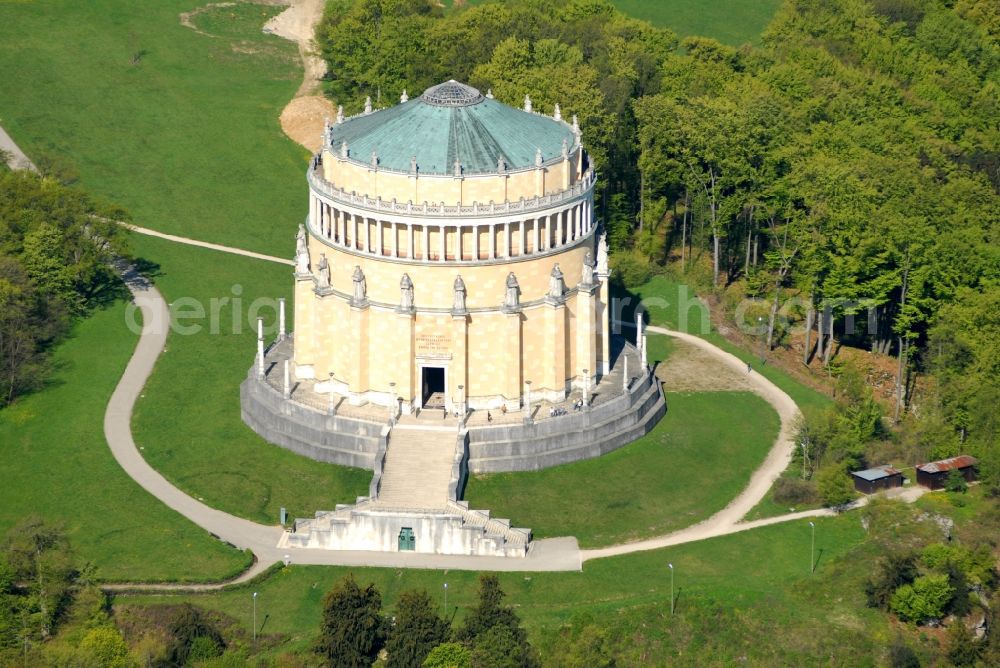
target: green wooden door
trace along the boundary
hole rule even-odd
[[[398,551],[415,551],[415,537],[412,528],[405,527],[401,529],[398,538]]]

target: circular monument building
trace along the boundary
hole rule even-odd
[[[577,128],[560,119],[509,107],[463,84],[451,80],[388,109],[337,120],[326,128],[323,147],[308,174],[310,205],[303,252],[298,256],[295,296],[295,377],[328,384],[353,405],[398,403],[404,415],[425,408],[518,410],[524,405],[528,384],[535,399],[561,401],[572,388],[594,383],[609,367],[607,253],[599,246],[593,212],[594,175]]]
[[[285,332],[283,308],[278,340],[266,348],[261,334],[257,362],[242,389],[243,420],[269,440],[317,459],[378,469],[382,451],[399,452],[399,436],[390,447],[388,433],[432,418],[468,442],[460,466],[473,471],[534,469],[601,454],[646,432],[663,412],[662,393],[647,371],[641,335],[636,346],[610,333],[607,247],[594,214],[595,175],[574,117],[566,123],[557,105],[552,116],[533,112],[526,96],[523,110],[507,106],[467,85],[450,80],[389,108],[345,118],[342,113],[324,129],[323,146],[308,168],[309,214],[298,233],[294,275],[294,334]]]

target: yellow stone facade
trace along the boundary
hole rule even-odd
[[[403,412],[419,410],[435,392],[448,410],[498,408],[517,410],[529,399],[561,400],[573,387],[592,386],[609,368],[608,292],[606,247],[593,217],[594,176],[576,132],[577,143],[554,158],[529,168],[466,176],[404,174],[355,160],[345,151],[327,144],[309,169],[310,209],[296,256],[294,328],[295,375],[300,379],[315,379],[317,392],[333,391],[355,404],[372,403],[389,406],[397,401]]]

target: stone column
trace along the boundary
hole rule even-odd
[[[265,361],[264,356],[263,318],[258,317],[257,322],[257,375],[259,380],[263,380],[265,377],[264,365]]]
[[[446,259],[446,226],[442,224],[438,227],[440,240],[439,244],[440,248],[440,252],[439,261],[444,262]]]
[[[598,297],[595,305],[596,311],[595,317],[599,363],[596,367],[603,376],[610,373],[611,356],[610,351],[610,324],[609,320],[610,306],[609,274],[606,267],[599,263],[598,267],[603,270],[595,275],[599,283]]]
[[[472,225],[472,237],[473,259],[478,261],[479,257],[479,244],[478,229],[478,225]]]
[[[488,224],[489,236],[489,252],[488,259],[492,260],[496,259],[497,255],[496,250],[496,226],[492,223]]]
[[[522,218],[518,223],[519,237],[519,244],[518,255],[522,256],[526,254],[526,242],[527,236],[525,224],[526,221]]]
[[[512,238],[510,228],[510,224],[508,220],[504,224],[504,240],[505,258],[509,258],[512,257],[512,251],[511,246]]]
[[[576,357],[575,355],[576,368],[573,375],[585,375],[582,369],[597,370],[597,300],[598,285],[594,283],[587,285],[581,282],[577,287],[576,300],[575,337]]]
[[[524,401],[524,422],[528,424],[531,420],[531,380],[525,380]]]
[[[555,246],[559,246],[563,244],[564,218],[564,212],[561,211],[555,214],[556,220],[556,231]]]
[[[399,252],[397,235],[396,230],[396,223],[393,221],[389,221],[388,223],[390,231],[391,243],[391,256],[394,258],[399,258]]]
[[[407,223],[407,235],[408,242],[407,253],[407,257],[413,260],[415,256],[414,247],[414,232],[412,223]]]
[[[429,227],[425,222],[422,226],[423,233],[422,236],[423,241],[422,252],[422,258],[426,261],[430,259],[429,246],[430,241],[429,232]]]
[[[459,261],[463,259],[463,246],[462,242],[463,232],[464,227],[456,223],[455,255],[455,259]]]
[[[533,222],[533,243],[532,252],[537,254],[540,250],[540,233],[541,217],[537,216]]]
[[[286,301],[283,297],[278,299],[279,307],[279,326],[278,341],[284,341],[286,337],[286,318],[285,303]]]

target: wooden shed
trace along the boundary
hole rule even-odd
[[[860,471],[851,472],[856,490],[867,495],[883,490],[903,486],[903,473],[888,465],[880,466]]]
[[[975,468],[978,462],[974,457],[967,455],[962,455],[916,466],[917,483],[933,490],[944,488],[950,471],[958,470],[968,483],[977,480]]]

